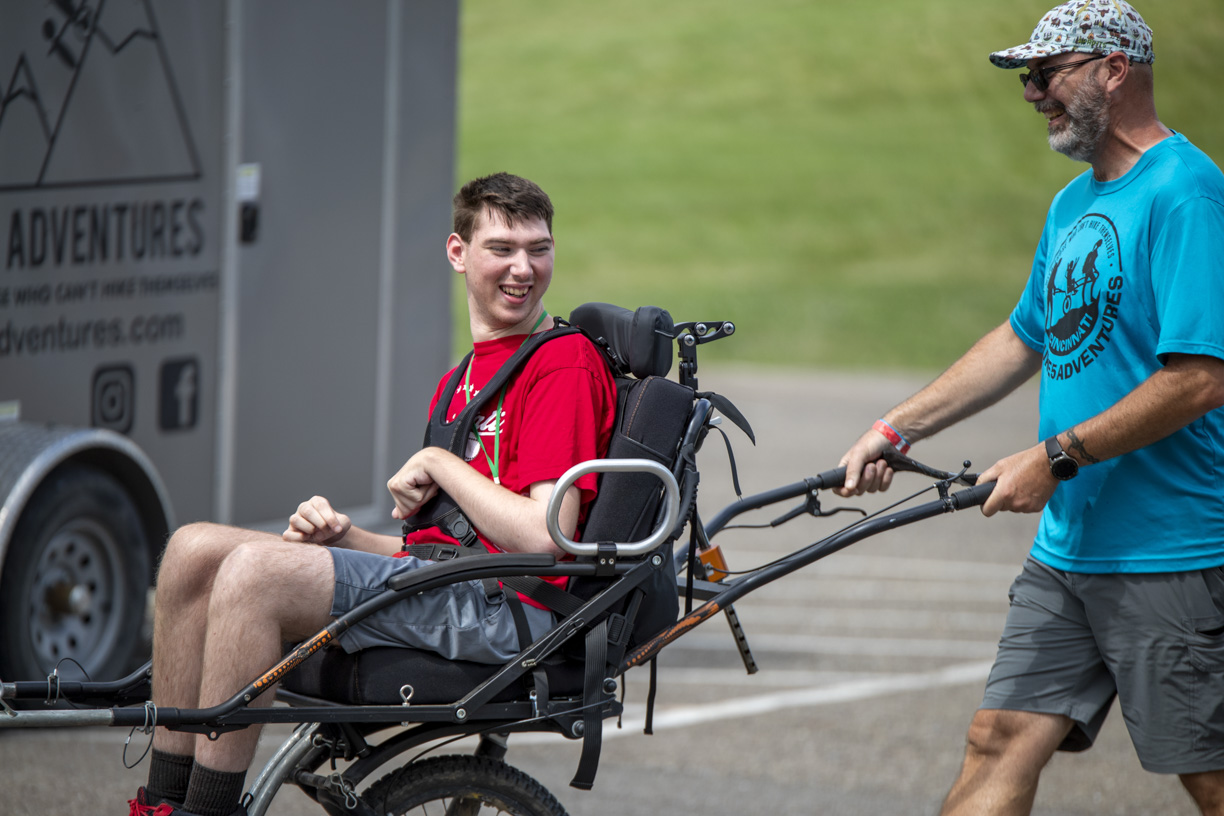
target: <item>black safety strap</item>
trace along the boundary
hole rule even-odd
[[[425,435],[424,445],[442,447],[457,455],[462,455],[468,433],[478,413],[484,406],[518,370],[521,366],[543,343],[572,334],[581,333],[580,328],[561,324],[559,319],[557,327],[531,336],[508,358],[481,389],[450,423],[445,420],[451,397],[457,389],[472,356],[470,352],[457,366],[435,408]]]
[[[440,507],[449,508],[434,517],[432,523],[460,542],[462,546],[471,548],[476,546],[478,542],[478,537],[473,525],[456,503],[448,496],[443,495]]]
[[[524,604],[518,596],[512,593],[506,593],[504,602],[508,605],[514,620],[520,652],[525,651],[532,644],[532,636],[524,608]],[[535,707],[532,716],[538,716],[548,710],[549,696],[549,684],[546,670],[542,664],[536,663],[531,672],[531,686],[534,693],[533,700]]]
[[[506,601],[515,623],[517,637],[520,651],[525,651],[531,644],[532,640],[522,601],[516,596],[507,594]]]
[[[685,615],[691,614],[693,603],[694,580],[698,559],[697,555],[698,543],[698,527],[695,522],[690,528],[690,540],[687,552],[687,562],[685,592]]]
[[[607,660],[607,618],[589,630],[585,639],[585,662],[583,705],[583,743],[579,763],[574,777],[571,781],[571,786],[583,790],[592,789],[598,765],[602,742],[602,711],[604,700],[603,685]]]
[[[755,436],[749,422],[739,409],[727,398],[714,392],[698,392],[694,395],[699,398],[705,398],[724,416],[743,431],[755,445]]]
[[[553,329],[530,336],[499,368],[488,381],[451,422],[445,420],[452,396],[458,388],[473,354],[466,355],[452,373],[434,408],[424,436],[423,447],[433,446],[442,448],[457,456],[463,457],[467,436],[478,413],[521,367],[524,362],[545,342],[583,331],[556,318],[558,324]],[[404,534],[435,526],[439,527],[466,545],[474,544],[477,539],[473,525],[453,500],[443,492],[439,493],[402,524]]]
[[[446,561],[465,556],[480,554],[470,548],[462,547],[447,543],[422,543],[402,546],[402,551],[421,560],[436,561]]]
[[[585,640],[583,743],[579,764],[570,786],[590,791],[597,770],[602,744],[603,707],[610,694],[603,685],[608,678],[607,667],[619,664],[628,645],[633,623],[646,593],[640,588],[634,588],[624,614],[611,614],[589,630]],[[653,671],[650,695],[653,702],[655,685]],[[652,712],[648,712],[648,719],[652,717]]]
[[[738,476],[738,470],[734,454],[729,436],[720,428],[715,426],[714,430],[717,430],[722,436],[727,454],[734,492],[737,498],[742,498],[742,492]]]
[[[502,577],[501,583],[505,588],[512,589],[537,602],[549,609],[567,617],[581,609],[583,601],[554,584],[533,576]]]
[[[489,554],[473,534],[471,544],[458,545],[447,543],[422,543],[405,545],[400,549],[409,555],[425,560],[436,561],[446,561],[462,557]],[[493,604],[500,603],[505,599],[506,594],[496,578],[479,579],[488,601]]]

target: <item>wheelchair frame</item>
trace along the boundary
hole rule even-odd
[[[481,736],[476,753],[497,768],[506,752],[506,736],[518,732],[551,731],[572,739],[586,739],[587,709],[596,705],[601,720],[620,715],[623,706],[616,699],[617,677],[649,661],[670,643],[721,611],[726,615],[748,673],[756,668],[734,611],[734,602],[748,593],[872,535],[949,512],[980,505],[990,493],[991,483],[951,493],[953,484],[973,485],[975,475],[935,470],[898,454],[890,458],[894,468],[935,478],[939,499],[852,525],[747,575],[713,581],[696,555],[737,515],[803,496],[805,503],[774,523],[781,523],[804,513],[819,515],[818,491],[842,485],[844,467],[735,501],[703,526],[694,504],[698,469],[679,455],[671,469],[645,459],[596,460],[575,466],[562,477],[547,510],[548,529],[555,543],[578,560],[558,562],[551,554],[488,554],[435,563],[393,580],[384,593],[342,615],[220,705],[204,709],[156,708],[151,702],[151,665],[110,683],[62,680],[55,672],[45,680],[0,682],[0,728],[110,726],[151,731],[157,725],[214,737],[253,724],[294,723],[298,726],[254,779],[246,800],[249,816],[263,816],[281,785],[295,783],[331,814],[378,813],[357,790],[368,778],[407,751],[454,737]],[[401,705],[350,705],[333,703],[280,690],[277,697],[291,706],[249,707],[252,701],[337,638],[356,621],[406,596],[458,581],[514,576],[607,577],[609,584],[470,691],[450,704],[411,704],[411,689],[403,687]],[[688,545],[674,548],[677,588],[687,605],[677,622],[604,667],[597,702],[573,696],[494,702],[494,698],[541,664],[598,618],[615,609],[665,561],[659,545],[677,541],[686,525],[691,530]],[[591,472],[647,472],[659,478],[666,496],[649,538],[608,547],[570,541],[559,530],[560,497],[579,476]],[[696,387],[696,345],[734,333],[731,323],[679,323],[672,337],[679,345],[681,383]],[[680,448],[696,451],[716,421],[710,395],[696,396]],[[76,709],[14,710],[6,700],[69,702],[90,707]],[[397,725],[403,730],[376,744],[366,739],[369,735]],[[341,759],[350,763],[342,772],[320,773],[322,767]],[[448,812],[464,812],[462,791],[456,790]],[[645,560],[623,560],[647,554]]]

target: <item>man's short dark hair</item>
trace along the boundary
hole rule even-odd
[[[554,211],[548,195],[534,182],[505,172],[502,172],[468,181],[453,198],[453,231],[466,242],[470,242],[476,226],[477,220],[486,208],[499,216],[510,226],[537,218],[545,221],[551,235],[552,220]]]

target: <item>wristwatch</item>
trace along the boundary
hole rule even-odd
[[[1077,475],[1079,468],[1078,462],[1066,453],[1058,440],[1057,435],[1053,435],[1044,442],[1049,461],[1051,474],[1059,481],[1068,481]]]

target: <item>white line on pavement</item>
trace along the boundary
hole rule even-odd
[[[748,642],[753,651],[892,657],[992,658],[997,648],[997,638],[989,641],[981,640],[926,639],[914,638],[885,638],[854,636],[845,637],[795,634],[762,633],[748,635]],[[726,651],[735,649],[730,634],[693,632],[667,646],[668,650]]]

